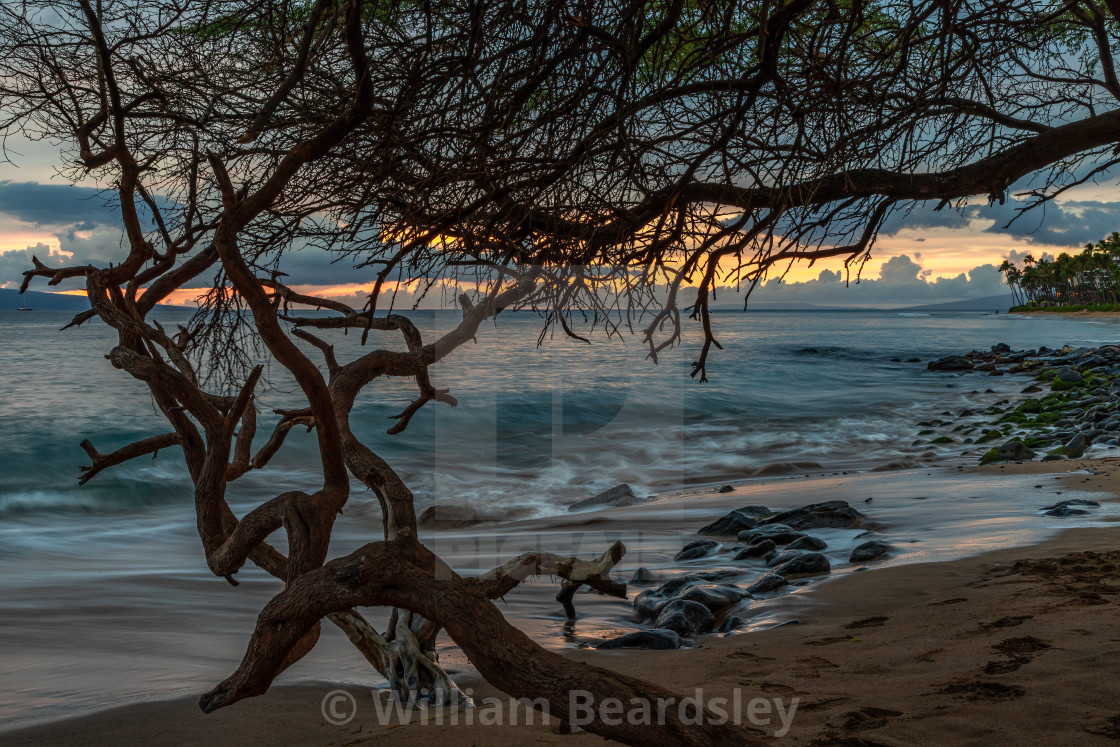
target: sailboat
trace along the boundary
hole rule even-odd
[[[25,301],[20,304],[22,305],[17,308],[17,311],[30,311],[34,310],[31,307],[27,306],[26,301]]]

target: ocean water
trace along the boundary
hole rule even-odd
[[[421,508],[433,504],[474,506],[510,519],[543,522],[566,513],[567,504],[625,481],[639,494],[676,494],[753,478],[865,472],[887,465],[931,469],[975,462],[961,445],[914,444],[919,421],[1011,396],[1028,383],[1021,377],[927,372],[927,360],[1005,342],[1015,348],[1114,343],[1120,330],[1113,321],[959,313],[925,315],[863,312],[717,313],[714,328],[724,351],[713,350],[706,385],[688,377],[698,341],[689,327],[682,346],[651,364],[637,338],[607,339],[598,334],[591,345],[557,336],[538,341],[541,319],[525,312],[503,316],[432,369],[432,381],[458,398],[459,406],[428,405],[398,437],[384,432],[416,393],[411,380],[378,380],[366,389],[351,418],[357,432],[407,478]],[[104,360],[114,338],[102,325],[57,332],[70,314],[0,312],[0,635],[6,650],[0,662],[0,730],[141,698],[205,690],[239,661],[256,612],[278,588],[274,580],[249,568],[236,591],[206,572],[194,524],[190,483],[174,449],[107,470],[85,486],[77,486],[84,437],[104,452],[169,429],[142,386]],[[933,490],[930,501],[893,504],[889,489],[876,499],[898,531],[926,541],[913,560],[948,558],[1004,544],[1037,540],[1030,509],[1014,505],[1017,489],[987,485],[984,498],[965,486]],[[295,431],[270,466],[231,485],[230,503],[240,511],[290,489],[314,490],[318,481],[313,435]],[[340,636],[325,636],[313,657],[291,669],[290,677],[369,678]],[[359,485],[336,532],[335,550],[344,553],[381,535],[376,501]],[[276,418],[271,409],[297,404],[291,381],[273,369],[270,390],[259,397],[262,443]],[[680,547],[680,535],[707,521],[681,516],[680,530],[648,533],[645,558],[656,566]],[[565,645],[557,618],[531,603],[519,615],[538,633]],[[598,601],[590,628],[611,629],[624,624],[626,603]],[[412,314],[428,341],[457,322],[450,311]],[[794,505],[828,497],[785,487],[770,496],[776,504]],[[360,352],[357,336],[331,335],[344,362]],[[402,347],[396,335],[371,335],[371,346]],[[955,522],[938,519],[950,504],[958,507]],[[464,551],[448,546],[458,568]],[[159,320],[177,322],[175,311]]]

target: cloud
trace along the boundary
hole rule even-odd
[[[954,277],[928,278],[930,273],[906,254],[889,258],[881,267],[878,279],[866,276],[846,286],[842,272],[823,269],[815,279],[799,282],[783,282],[777,278],[771,279],[758,288],[752,296],[752,301],[764,303],[791,302],[846,306],[910,306],[973,299],[1010,293],[995,265],[985,263]],[[725,295],[720,298],[721,302],[727,299]]]
[[[30,182],[0,181],[0,212],[35,226],[83,226],[82,230],[86,230],[95,225],[120,225],[120,220],[116,211],[107,201],[106,193],[94,188]]]
[[[23,272],[33,267],[32,255],[49,267],[92,265],[106,268],[110,262],[120,262],[128,253],[122,246],[122,233],[118,228],[107,226],[95,226],[88,230],[68,229],[55,234],[59,242],[58,248],[41,242],[23,249],[0,252],[0,287],[15,288],[22,282]],[[62,282],[59,286],[47,287],[47,279],[34,279],[31,286],[32,290],[66,290],[83,288],[82,278],[74,278]]]
[[[895,212],[888,220],[881,233],[890,237],[906,229],[925,228],[953,228],[1007,235],[1033,243],[1063,246],[1078,249],[1087,243],[1095,242],[1120,229],[1120,203],[1095,200],[1048,202],[1022,214],[1018,212],[1026,203],[1010,198],[1006,204],[976,204],[936,211],[934,202],[919,203],[912,210]]]

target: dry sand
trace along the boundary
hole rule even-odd
[[[821,603],[806,609],[800,624],[726,638],[708,637],[702,648],[669,652],[571,650],[569,656],[656,681],[685,695],[702,686],[707,698],[727,696],[740,687],[745,700],[755,697],[799,699],[791,730],[782,742],[792,744],[887,745],[1040,745],[1111,744],[1120,738],[1120,554],[1120,525],[1105,528],[1069,530],[1039,545],[990,553],[952,562],[917,564],[852,574],[810,592]],[[194,699],[140,704],[0,736],[4,745],[214,744],[269,744],[352,745],[603,744],[603,740],[588,734],[561,735],[554,726],[378,725],[370,692],[353,689],[359,715],[346,726],[329,725],[321,714],[322,698],[336,686],[277,688],[266,695],[207,717],[197,710]],[[1038,472],[1095,467],[1113,472],[1107,476],[1068,475],[1061,479],[1072,488],[1102,491],[1101,501],[1120,494],[1120,462],[1111,459],[1056,464],[1007,465],[1005,471]],[[460,680],[478,699],[499,694],[468,676]]]

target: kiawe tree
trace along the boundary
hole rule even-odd
[[[953,209],[973,195],[1004,202],[1014,184],[1024,212],[1108,171],[1120,140],[1120,88],[1113,59],[1120,7],[1116,2],[772,0],[736,1],[437,0],[31,0],[0,5],[0,110],[3,132],[59,144],[66,177],[102,185],[123,222],[125,258],[107,267],[34,264],[22,283],[83,281],[92,307],[68,327],[96,319],[117,331],[109,362],[145,385],[172,429],[106,455],[83,443],[92,460],[81,480],[134,457],[177,446],[193,482],[198,529],[209,570],[235,584],[238,570],[251,561],[285,584],[261,612],[240,666],[200,700],[207,712],[265,692],[278,673],[313,649],[324,618],[339,627],[403,697],[452,702],[458,694],[434,656],[434,638],[445,630],[489,682],[512,695],[544,699],[562,714],[570,689],[620,699],[672,697],[658,686],[547,652],[506,620],[492,601],[535,573],[560,576],[565,610],[581,586],[624,597],[626,588],[608,575],[625,550],[616,544],[594,560],[532,552],[479,577],[460,577],[418,540],[412,492],[396,473],[351,427],[351,409],[365,388],[390,375],[414,379],[418,396],[388,430],[391,438],[427,403],[456,404],[432,368],[506,308],[533,308],[548,325],[575,336],[571,314],[587,314],[611,334],[635,329],[653,357],[679,341],[683,315],[697,320],[704,333],[692,373],[703,380],[716,339],[708,308],[721,282],[750,289],[795,262],[837,257],[857,276],[888,216],[924,203]],[[230,484],[281,457],[285,435],[296,426],[315,430],[322,483],[285,493],[238,517],[226,501]],[[283,275],[284,257],[295,248],[377,270],[364,308],[299,292],[300,278]],[[750,737],[735,725],[681,723],[671,712],[665,727],[594,721],[588,730],[626,743],[739,744]],[[385,536],[342,558],[327,559],[332,527],[348,501],[352,479],[372,489],[381,506]],[[401,282],[431,290],[460,286],[461,323],[438,339],[428,341],[392,304]],[[293,376],[304,405],[286,411],[254,453],[261,374],[258,353]],[[190,287],[204,289],[199,313],[176,332],[150,318],[158,303]],[[393,607],[390,627],[379,632],[357,612],[360,607]],[[328,344],[315,329],[355,329],[346,351]],[[371,330],[400,333],[400,348],[370,350]],[[267,543],[282,528],[286,552]]]

